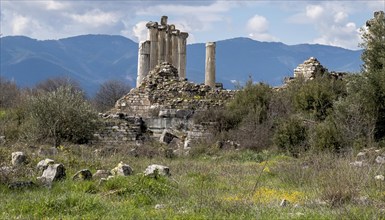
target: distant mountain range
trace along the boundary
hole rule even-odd
[[[84,35],[58,40],[47,40],[41,41],[22,36],[10,36],[0,38],[1,48],[1,65],[0,74],[8,79],[14,80],[19,86],[32,86],[45,79],[56,76],[67,76],[78,81],[89,95],[93,95],[100,84],[109,79],[127,80],[131,85],[135,87],[137,66],[137,52],[138,44],[131,40],[121,36],[99,35]],[[234,82],[246,82],[250,75],[254,81],[262,81],[274,86],[282,84],[283,78],[287,76],[293,76],[293,69],[305,60],[312,56],[317,58],[323,65],[331,71],[359,72],[362,64],[360,58],[362,51],[355,51],[331,46],[304,44],[290,46],[282,43],[261,42],[245,38],[236,38],[217,42],[216,51],[216,62],[217,82],[222,82],[226,88],[234,89]],[[205,44],[190,44],[187,49],[187,78],[191,81],[198,83],[204,82],[205,54]]]

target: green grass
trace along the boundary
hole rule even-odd
[[[380,219],[384,219],[385,197],[385,182],[381,184],[374,180],[375,174],[385,174],[385,168],[374,164],[370,167],[358,169],[347,165],[352,158],[338,157],[329,154],[307,155],[297,159],[266,151],[259,153],[248,151],[219,151],[212,155],[204,155],[171,159],[158,156],[153,158],[141,157],[131,157],[126,154],[117,154],[101,157],[94,156],[94,149],[87,147],[71,146],[52,157],[55,161],[63,163],[67,170],[67,179],[53,184],[52,188],[37,187],[32,189],[10,190],[5,183],[0,184],[0,219],[173,219]],[[72,181],[71,177],[78,169],[89,168],[93,173],[97,169],[114,168],[121,160],[134,168],[134,175],[114,178],[99,186],[98,181]],[[147,166],[154,163],[170,166],[172,176],[155,179],[146,177],[142,173]],[[32,151],[28,153],[31,162],[26,168],[33,168],[36,162],[44,158],[32,155]],[[279,202],[285,198],[291,203],[286,207],[280,207]],[[1,148],[1,153],[10,155],[11,148]],[[357,202],[359,197],[367,197],[367,203]],[[156,204],[162,204],[164,208],[154,209]],[[22,178],[16,175],[14,180]],[[8,158],[2,154],[2,158]]]

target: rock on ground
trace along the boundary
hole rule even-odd
[[[40,171],[44,171],[49,165],[54,164],[54,160],[47,158],[43,160],[42,160],[39,162],[38,163],[36,167],[36,169]]]
[[[146,176],[150,176],[155,177],[159,175],[165,176],[169,176],[171,175],[169,167],[161,165],[154,164],[149,166],[148,166],[144,172],[145,177]]]
[[[25,154],[22,152],[13,152],[12,155],[12,160],[11,162],[13,166],[19,166],[25,163],[27,158]]]
[[[44,184],[48,184],[49,185],[54,181],[56,181],[64,179],[66,177],[65,168],[63,164],[50,164],[52,165],[48,165],[48,166],[44,171],[41,177],[38,177],[38,180],[42,181]]]
[[[128,165],[123,163],[124,162],[120,162],[117,167],[113,168],[111,171],[112,175],[117,176],[127,176],[132,174],[133,173],[133,169]]]
[[[83,169],[79,171],[74,174],[72,178],[74,180],[92,180],[92,174],[90,170],[87,169]]]

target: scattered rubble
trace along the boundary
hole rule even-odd
[[[144,174],[145,176],[156,177],[160,175],[163,176],[171,176],[171,175],[169,167],[161,165],[160,165],[155,164],[148,166],[144,172]]]
[[[12,156],[12,161],[11,159],[12,166],[19,166],[25,164],[27,159],[26,155],[22,152],[13,152],[11,156]]]

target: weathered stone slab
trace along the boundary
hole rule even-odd
[[[169,167],[161,165],[155,164],[151,164],[153,165],[149,165],[144,172],[144,175],[147,176],[156,177],[160,175],[163,176],[169,176],[171,175]]]
[[[12,156],[11,164],[14,166],[19,166],[25,164],[27,159],[26,154],[25,156],[24,152],[14,152],[10,155]]]

